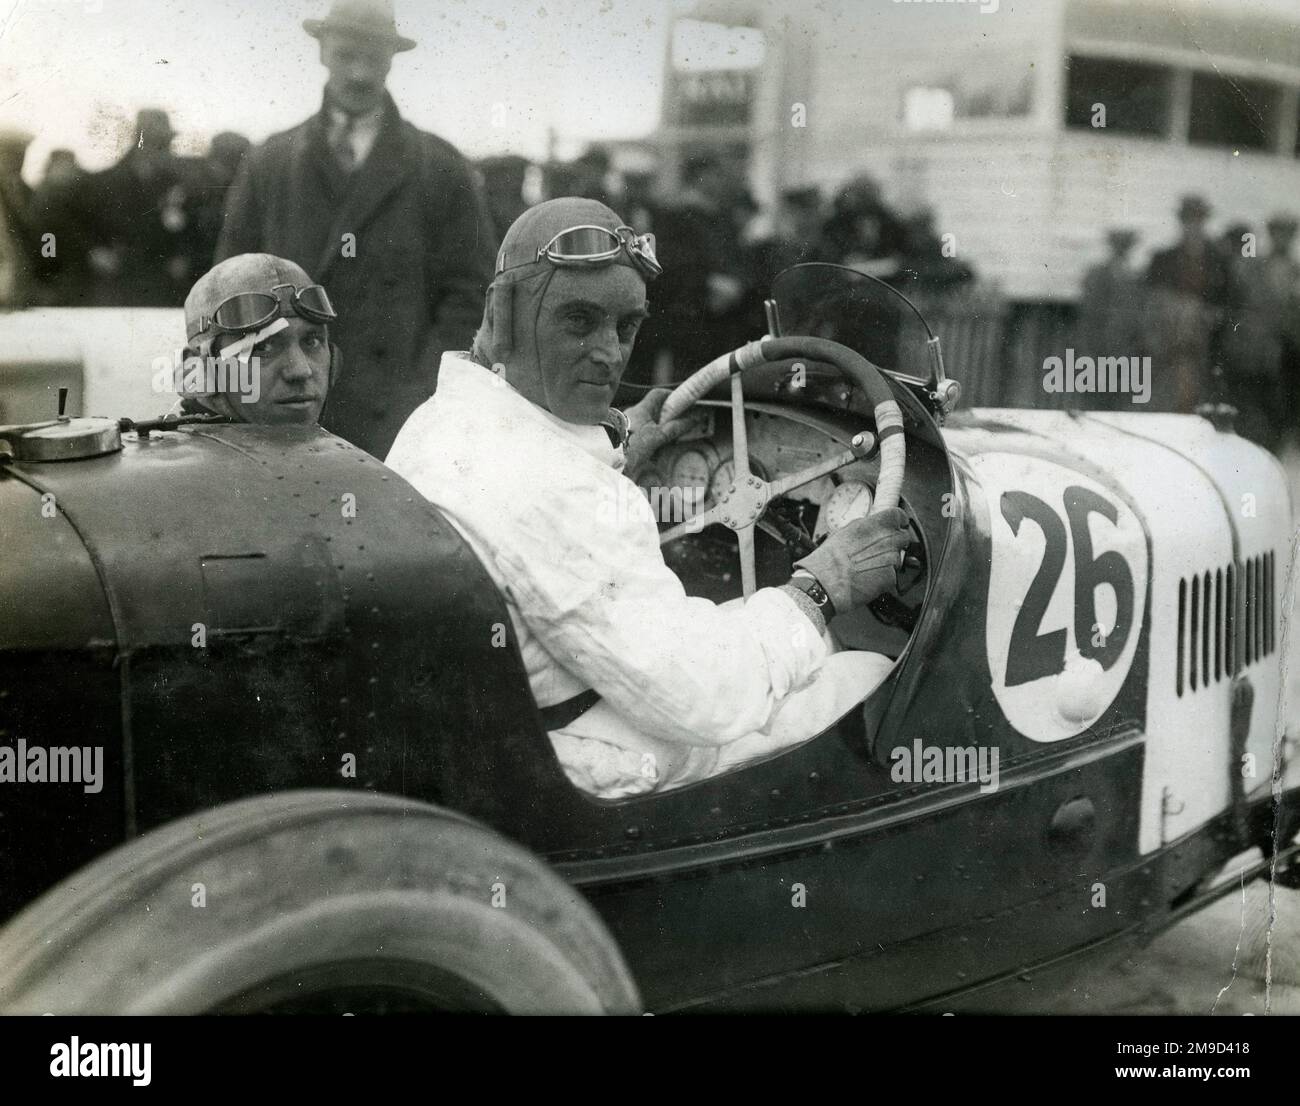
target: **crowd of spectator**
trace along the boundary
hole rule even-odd
[[[721,158],[700,154],[683,163],[680,187],[668,198],[651,172],[612,173],[609,155],[597,145],[573,160],[537,166],[519,155],[499,155],[476,162],[485,205],[498,235],[531,203],[559,195],[581,196],[612,204],[639,230],[655,233],[665,271],[655,290],[655,314],[641,334],[629,380],[680,377],[732,344],[752,338],[763,326],[762,302],[777,272],[802,261],[831,261],[860,267],[903,288],[945,286],[971,279],[970,268],[945,254],[926,214],[904,217],[888,207],[872,179],[857,177],[829,197],[811,186],[787,190],[768,211],[756,204],[741,173]],[[136,117],[135,142],[119,162],[102,172],[86,173],[69,150],[53,150],[34,192],[21,180],[22,154],[31,137],[15,132],[0,133],[0,200],[3,204],[4,238],[16,244],[0,254],[0,275],[0,303],[9,306],[179,306],[192,282],[212,264],[222,230],[227,194],[251,145],[245,137],[227,131],[215,136],[205,157],[188,159],[172,152],[174,133],[166,112],[146,108]]]
[[[867,176],[855,177],[829,197],[816,187],[786,189],[770,209],[757,204],[739,168],[720,156],[701,154],[683,160],[678,186],[669,194],[651,172],[613,172],[607,152],[594,146],[573,161],[539,166],[541,187],[526,197],[530,164],[521,158],[491,158],[479,163],[490,208],[499,226],[506,226],[531,200],[572,194],[611,204],[639,232],[654,233],[664,272],[652,291],[652,315],[640,332],[627,379],[641,383],[680,379],[718,354],[764,332],[763,302],[777,273],[800,262],[825,261],[850,265],[885,279],[906,292],[952,287],[972,280],[973,270],[944,250],[927,211],[906,217],[886,204],[876,183]]]
[[[222,223],[225,196],[251,143],[231,131],[215,135],[203,157],[182,157],[173,152],[174,131],[165,111],[147,108],[137,114],[134,143],[119,161],[101,172],[86,172],[69,149],[52,150],[35,190],[27,186],[20,175],[31,135],[11,128],[0,133],[0,229],[6,277],[0,285],[0,306],[179,306],[192,282],[210,267]]]
[[[1264,235],[1246,224],[1230,224],[1216,239],[1206,231],[1212,212],[1203,197],[1184,196],[1177,213],[1181,231],[1177,242],[1153,253],[1144,272],[1132,260],[1138,237],[1134,231],[1120,227],[1108,232],[1109,257],[1085,275],[1080,303],[1077,352],[1095,356],[1150,355],[1153,364],[1151,409],[1188,413],[1205,404],[1229,404],[1237,410],[1236,430],[1268,448],[1278,450],[1286,434],[1300,426],[1300,263],[1293,255],[1298,220],[1281,213],[1267,219]]]
[[[441,351],[466,348],[477,326],[500,235],[530,206],[548,198],[574,196],[604,202],[641,233],[654,233],[663,270],[625,378],[631,383],[672,382],[766,330],[763,304],[778,273],[799,262],[828,261],[862,270],[943,309],[970,297],[947,295],[968,286],[978,292],[972,269],[946,246],[927,211],[892,207],[871,177],[855,176],[829,195],[815,187],[788,188],[768,207],[755,201],[739,161],[721,150],[692,150],[663,180],[653,171],[626,171],[598,144],[571,160],[536,163],[508,154],[470,163],[450,144],[404,120],[386,87],[393,59],[419,45],[398,32],[393,0],[332,0],[327,16],[301,24],[317,40],[327,77],[319,112],[256,148],[236,132],[217,133],[204,157],[179,157],[169,114],[155,107],[139,111],[127,150],[114,166],[87,173],[70,150],[54,149],[34,190],[22,176],[31,134],[0,126],[0,309],[40,306],[181,306],[191,285],[217,261],[248,252],[288,258],[329,289],[339,312],[332,333],[349,360],[322,424],[381,457],[407,414],[434,389]],[[1239,224],[1209,236],[1210,207],[1201,196],[1186,196],[1179,209],[1180,239],[1152,254],[1144,272],[1134,261],[1138,235],[1122,227],[1108,234],[1110,257],[1087,273],[1074,325],[1075,352],[1096,357],[1152,357],[1151,411],[1191,412],[1210,402],[1236,406],[1238,430],[1273,450],[1300,421],[1300,263],[1293,258],[1297,219],[1276,214],[1261,233]],[[970,347],[993,366],[984,378],[1014,378],[1020,367],[993,311],[960,319]],[[1024,311],[1007,328],[1033,338],[1038,329]]]

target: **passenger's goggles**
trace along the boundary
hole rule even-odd
[[[272,286],[271,292],[255,292],[237,293],[222,302],[211,316],[199,316],[199,335],[211,332],[246,334],[260,329],[282,313],[282,308],[288,308],[304,319],[323,324],[335,321],[338,316],[324,288],[319,285],[310,285],[299,289],[290,283]],[[285,296],[278,295],[283,290],[287,290]]]
[[[637,234],[633,228],[624,225],[615,230],[595,225],[582,225],[562,231],[546,244],[538,249],[535,262],[546,260],[557,266],[568,267],[604,264],[616,258],[625,249],[638,270],[650,280],[663,273],[655,254],[655,239],[653,234]],[[498,261],[497,273],[506,272],[503,255]]]

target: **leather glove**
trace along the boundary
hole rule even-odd
[[[818,548],[795,564],[817,578],[838,613],[863,605],[897,586],[897,570],[900,565],[900,552],[910,544],[912,537],[906,513],[897,507],[854,521],[828,536]]]
[[[642,470],[661,448],[683,436],[688,431],[703,424],[698,412],[692,412],[660,424],[657,419],[670,392],[669,388],[656,388],[649,392],[635,405],[624,410],[629,422],[629,439],[626,451],[624,474],[636,482]]]
[[[670,389],[665,387],[650,389],[635,405],[623,409],[628,419],[629,432],[633,434],[651,424],[656,423],[664,403],[670,394]]]

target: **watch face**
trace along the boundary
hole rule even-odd
[[[629,419],[625,412],[611,407],[609,411],[609,416],[607,423],[618,437],[621,445],[626,445],[629,437]]]

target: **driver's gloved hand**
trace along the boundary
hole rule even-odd
[[[815,576],[838,613],[868,603],[880,595],[896,588],[901,552],[907,548],[912,538],[906,513],[898,508],[892,508],[854,521],[828,536],[818,548],[794,565]]]
[[[657,422],[663,406],[672,391],[666,387],[650,389],[636,404],[624,409],[624,413],[628,418],[629,432],[634,435],[637,431]]]
[[[629,433],[624,470],[624,475],[635,482],[639,479],[642,470],[660,449],[683,436],[686,432],[704,424],[699,412],[691,412],[664,423],[656,421],[670,392],[668,388],[658,388],[651,391],[635,405],[625,410],[629,424]]]

